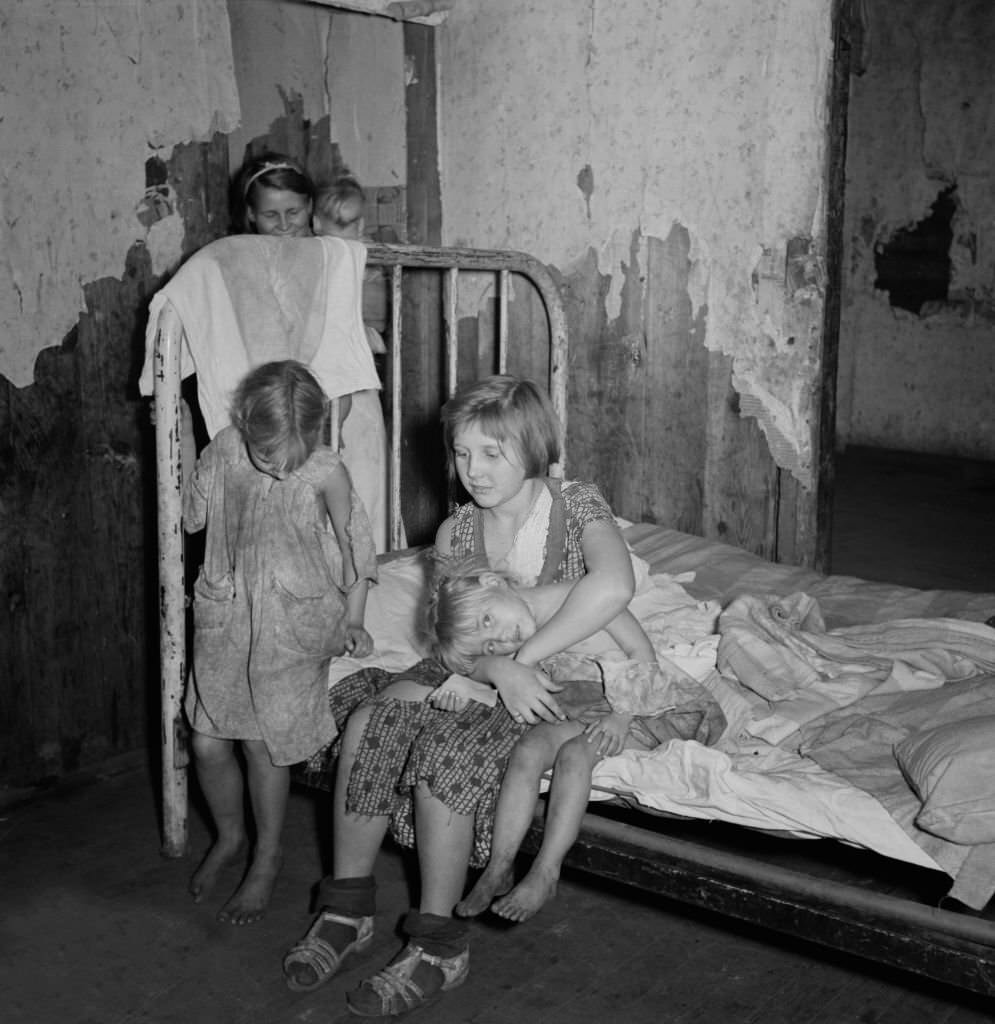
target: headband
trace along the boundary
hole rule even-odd
[[[299,174],[302,173],[299,167],[285,161],[267,162],[250,176],[243,186],[243,200],[247,197],[248,192],[253,183],[261,176],[271,171],[284,169],[294,171]]]

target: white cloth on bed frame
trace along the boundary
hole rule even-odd
[[[140,393],[150,397],[154,391],[155,347],[160,312],[169,301],[182,323],[184,338],[180,353],[181,380],[196,372],[198,400],[209,438],[228,425],[232,392],[248,370],[266,361],[293,358],[308,366],[330,400],[352,393],[352,408],[342,430],[342,456],[370,520],[378,553],[388,548],[387,438],[379,395],[380,382],[362,321],[362,290],[367,248],[362,243],[333,237],[286,238],[252,235],[240,235],[216,240],[195,253],[151,299],[146,331],[145,360],[139,382]]]

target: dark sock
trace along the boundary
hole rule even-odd
[[[319,886],[318,904],[321,909],[349,917],[362,917],[375,915],[376,893],[376,884],[374,876],[366,876],[336,879],[329,877],[323,878]]]
[[[459,955],[467,948],[468,943],[467,939],[468,925],[464,920],[425,913],[412,909],[405,916],[402,926],[405,934],[431,955],[447,958]]]

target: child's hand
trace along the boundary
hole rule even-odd
[[[458,674],[453,674],[430,694],[428,699],[430,704],[439,709],[454,712],[462,711],[472,701],[478,701],[493,707],[497,701],[497,693],[493,688]]]
[[[372,637],[362,625],[350,625],[346,626],[345,650],[348,655],[357,658],[365,657],[371,654],[374,646]]]
[[[455,712],[461,711],[470,703],[470,698],[462,695],[451,689],[444,689],[440,687],[432,691],[427,699],[430,704],[440,710]]]
[[[611,714],[587,726],[584,731],[587,736],[589,743],[596,744],[598,752],[601,757],[615,756],[623,751],[632,716],[616,714]]]

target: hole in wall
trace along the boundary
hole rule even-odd
[[[953,237],[952,221],[957,210],[956,185],[952,185],[939,192],[929,215],[911,227],[898,229],[888,241],[878,244],[875,251],[876,289],[888,292],[891,306],[918,314],[926,302],[947,301],[951,272],[950,248]]]

